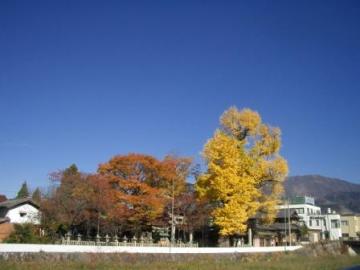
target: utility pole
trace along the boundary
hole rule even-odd
[[[98,212],[97,227],[97,236],[99,236],[100,228],[100,212]]]
[[[170,244],[172,245],[174,243],[175,239],[175,225],[174,210],[174,206],[175,200],[174,196],[175,192],[174,183],[174,179],[172,179],[172,198],[171,215],[171,239]]]
[[[284,244],[285,250],[286,252],[287,240],[287,215],[287,208],[285,208],[284,211],[285,212],[284,215],[285,213],[284,218],[284,236],[285,242]],[[285,199],[285,203],[287,204],[287,199]]]
[[[289,246],[293,245],[292,244],[292,240],[291,229],[291,214],[290,210],[289,201],[287,201],[288,211],[288,222],[289,222],[288,224],[289,228],[288,226],[289,236]]]

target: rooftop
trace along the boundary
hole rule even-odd
[[[0,208],[3,208],[10,209],[20,205],[28,203],[38,208],[39,208],[39,205],[30,198],[22,198],[20,199],[12,199],[4,201],[0,203]]]
[[[297,196],[290,199],[290,201],[291,204],[304,204],[315,205],[315,199],[313,197],[305,196]]]

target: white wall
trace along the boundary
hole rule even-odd
[[[326,222],[326,230],[330,232],[329,233],[330,240],[338,240],[342,237],[341,222],[341,218],[339,214],[326,214],[324,215]],[[336,220],[338,223],[338,228],[333,227],[331,222],[332,220]]]
[[[94,246],[60,245],[51,245],[29,244],[0,244],[0,253],[23,252],[21,253],[32,252],[65,253],[79,252],[80,253],[125,253],[165,253],[191,254],[227,253],[261,253],[276,252],[293,251],[302,248],[301,246],[281,247],[282,246],[274,247],[250,247],[228,248],[180,248],[158,247],[134,247],[112,246]]]
[[[304,213],[298,213],[298,215],[304,222],[309,229],[316,230],[323,230],[324,225],[323,222],[323,218],[321,214],[321,208],[317,206],[306,204],[290,204],[288,205],[281,205],[280,204],[279,209],[286,209],[288,208],[292,210],[302,208],[300,209],[304,209]],[[312,219],[312,224],[310,224],[310,219]],[[315,221],[318,220],[318,222]]]
[[[11,223],[18,223],[22,224],[23,223],[27,223],[40,224],[40,216],[39,210],[30,204],[25,204],[9,210],[6,216],[7,217],[9,218]]]

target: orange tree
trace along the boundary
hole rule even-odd
[[[116,155],[107,162],[99,165],[98,172],[102,176],[106,177],[113,190],[112,196],[113,200],[112,210],[110,215],[112,219],[117,219],[120,221],[126,221],[126,225],[136,232],[146,229],[151,224],[158,223],[164,212],[165,207],[169,202],[173,196],[177,196],[184,190],[187,177],[190,171],[191,161],[189,158],[183,158],[172,156],[166,156],[163,160],[159,160],[152,156],[141,154]]]

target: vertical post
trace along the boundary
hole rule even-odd
[[[71,239],[71,235],[70,230],[66,235],[66,243],[69,244],[70,244]]]
[[[175,227],[174,210],[174,205],[175,201],[174,194],[175,193],[174,186],[174,179],[172,179],[172,196],[171,217],[172,215],[171,220],[171,239],[170,244],[171,246],[174,242],[175,238]]]
[[[284,237],[285,241],[284,246],[285,246],[285,250],[286,252],[287,240],[287,210],[286,212],[287,208],[284,209],[285,214],[284,219]],[[285,203],[287,204],[287,199],[285,199]]]
[[[99,235],[100,223],[100,212],[98,212],[97,228],[97,235]]]
[[[248,230],[248,242],[249,246],[253,246],[252,239],[252,230],[250,227]]]
[[[77,238],[77,243],[80,244],[81,240],[81,235],[82,234],[78,233]]]
[[[189,233],[189,243],[192,244],[193,242],[193,233],[192,229]]]
[[[152,234],[151,232],[148,239],[150,246],[153,244]]]
[[[289,236],[289,246],[293,245],[292,244],[292,240],[291,229],[291,214],[290,210],[289,201],[287,201],[288,211],[288,220],[289,224],[288,222],[289,228],[288,226]]]

